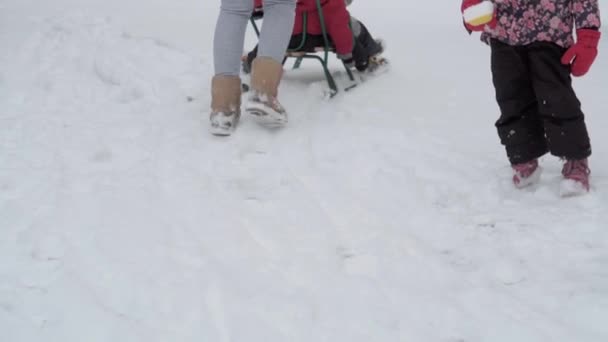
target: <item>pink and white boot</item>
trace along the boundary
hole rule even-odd
[[[525,163],[516,164],[512,165],[513,172],[514,172],[512,180],[515,187],[521,189],[537,183],[540,178],[542,168],[539,166],[538,159],[533,160]]]
[[[581,195],[588,193],[590,189],[590,171],[587,158],[580,160],[567,160],[562,169],[562,174],[564,178],[561,182],[560,187],[560,195],[563,197],[569,197]]]

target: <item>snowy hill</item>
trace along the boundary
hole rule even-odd
[[[212,72],[211,39],[217,8],[217,1],[146,1],[58,0],[51,2],[28,0],[1,0],[0,9],[0,221],[0,340],[8,342],[196,341],[213,342],[325,341],[518,342],[560,341],[601,342],[608,340],[608,150],[608,103],[605,90],[608,77],[608,38],[603,38],[601,55],[589,76],[575,82],[585,109],[594,148],[592,194],[564,200],[558,196],[559,161],[546,156],[542,184],[524,191],[514,190],[509,182],[510,170],[492,125],[498,115],[489,74],[489,49],[462,30],[457,4],[384,0],[381,5],[357,0],[351,11],[388,42],[391,72],[331,101],[324,100],[322,74],[313,63],[287,75],[280,92],[292,119],[282,131],[265,131],[246,118],[234,136],[223,140],[207,134],[208,85]]]

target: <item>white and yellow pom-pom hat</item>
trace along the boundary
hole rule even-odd
[[[463,11],[463,15],[464,21],[468,24],[472,26],[479,26],[484,25],[489,23],[493,20],[494,16],[495,7],[492,1],[484,1],[480,3],[467,8]]]

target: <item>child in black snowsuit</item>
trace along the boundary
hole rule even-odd
[[[565,160],[562,172],[561,195],[568,196],[588,192],[590,188],[588,158],[591,154],[591,146],[580,103],[572,87],[571,75],[582,76],[588,72],[598,53],[600,19],[597,0],[546,0],[540,1],[518,0],[503,1],[463,0],[462,7],[465,24],[469,31],[483,31],[482,39],[491,46],[491,66],[497,101],[502,114],[496,123],[497,131],[514,170],[513,182],[516,187],[520,188],[530,185],[540,178],[539,158],[548,152]],[[576,29],[576,42],[572,33]]]

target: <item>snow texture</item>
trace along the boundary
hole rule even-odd
[[[489,75],[489,49],[464,31],[457,2],[385,0],[382,6],[358,0],[351,9],[374,33],[390,42],[391,71],[331,100],[324,99],[323,74],[315,63],[306,63],[301,71],[288,71],[281,87],[281,100],[290,113],[290,122],[283,130],[266,130],[245,116],[232,138],[217,138],[208,133],[209,84],[212,73],[211,41],[218,1],[203,1],[1,0],[0,5],[0,301],[0,340],[8,342],[153,341],[204,342],[338,341],[511,342],[603,342],[608,340],[608,154],[606,83],[608,76],[608,41],[603,40],[598,61],[586,78],[576,80],[594,144],[592,191],[587,197],[560,198],[560,163],[553,157],[542,158],[543,175],[538,185],[518,191],[510,184],[511,172],[492,125],[498,114]]]

